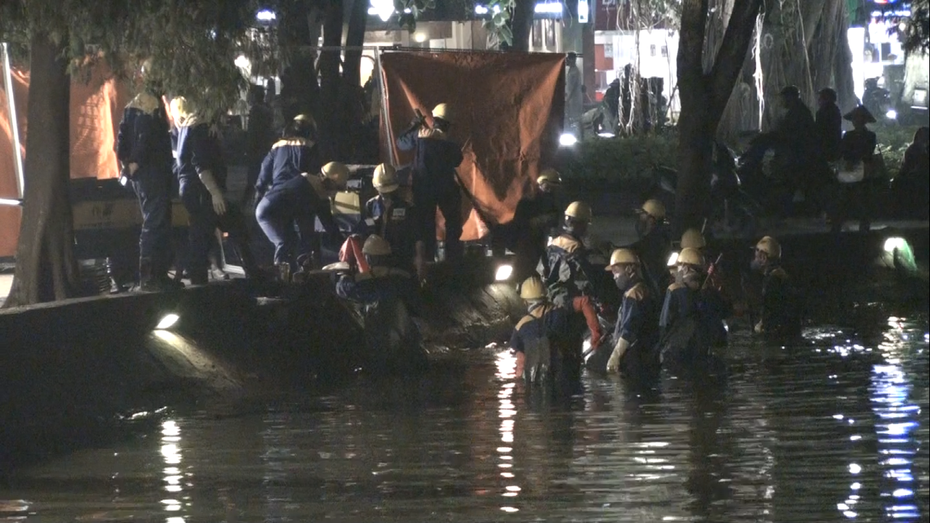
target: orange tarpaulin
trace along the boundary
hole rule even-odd
[[[533,53],[456,52],[386,52],[380,58],[390,120],[392,141],[411,124],[417,107],[426,115],[438,103],[449,103],[453,109],[454,121],[450,136],[463,147],[464,161],[458,169],[459,180],[486,217],[499,223],[509,221],[530,180],[534,180],[540,170],[550,164],[556,150],[562,126],[564,99],[564,55]],[[481,221],[472,211],[466,224],[462,239],[468,240],[482,237]],[[400,152],[393,164],[405,164],[412,160],[412,154]],[[386,160],[390,153],[382,151]]]
[[[71,148],[70,164],[71,178],[118,178],[118,169],[113,147],[122,109],[128,101],[128,91],[124,84],[117,82],[101,64],[87,73],[75,78],[72,83],[70,126]],[[12,150],[12,139],[5,87],[0,89],[0,197],[16,198],[16,175]],[[0,205],[0,257],[14,256],[20,228],[20,208]],[[28,88],[29,78],[27,73],[14,69],[12,73],[16,107],[23,155],[28,130],[27,113]],[[25,184],[29,183],[28,166],[25,166]]]

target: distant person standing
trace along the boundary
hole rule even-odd
[[[845,184],[837,202],[837,208],[831,220],[833,232],[840,232],[844,223],[855,207],[860,219],[859,228],[860,232],[869,231],[875,197],[871,190],[876,189],[876,181],[868,178],[873,168],[873,157],[877,144],[876,134],[868,129],[866,125],[876,121],[868,109],[860,105],[848,113],[843,117],[853,123],[854,129],[844,133],[840,149],[843,165],[846,170],[860,168],[863,172],[863,180]]]
[[[566,90],[565,105],[565,128],[577,132],[576,127],[581,118],[583,111],[584,96],[582,82],[582,74],[576,64],[577,60],[577,55],[573,52],[569,52],[566,58],[566,73],[565,86]]]
[[[913,141],[906,150],[903,161],[898,174],[893,181],[893,188],[895,195],[895,200],[903,217],[927,219],[930,206],[930,152],[927,147],[930,143],[930,128],[925,126],[919,128],[914,135]]]
[[[146,85],[143,89],[124,109],[116,142],[116,150],[123,174],[128,178],[138,198],[142,217],[142,225],[140,233],[139,288],[145,291],[169,290],[180,286],[167,273],[173,258],[170,238],[171,224],[172,147],[170,129],[166,108],[160,96],[150,85]],[[142,68],[143,80],[149,66],[147,62]]]
[[[839,159],[842,136],[842,114],[836,103],[838,94],[831,88],[824,88],[818,92],[818,109],[815,116],[815,130],[818,148],[817,153],[817,169],[810,177],[805,193],[814,203],[814,211],[821,212],[826,210],[828,198],[827,192],[833,181],[833,172],[831,164]]]

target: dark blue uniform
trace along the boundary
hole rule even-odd
[[[645,283],[639,281],[624,293],[613,334],[614,344],[620,337],[630,342],[630,347],[624,355],[620,362],[621,369],[626,373],[635,376],[642,376],[653,372],[658,369],[659,359],[655,349],[658,339],[658,319],[655,312],[657,308]]]
[[[663,361],[689,366],[699,358],[707,357],[711,348],[725,345],[727,337],[724,320],[729,314],[729,305],[715,289],[694,290],[681,283],[674,283],[667,289],[659,321],[660,333],[662,337],[660,344]]]
[[[386,197],[382,194],[368,200],[365,205],[365,213],[366,219],[360,222],[356,232],[363,235],[377,234],[389,242],[392,248],[392,265],[408,270],[413,268],[413,263],[416,253],[416,243],[418,239],[418,226],[415,215],[416,208],[401,197]]]
[[[308,178],[300,173],[309,173],[313,176],[320,172],[321,165],[314,145],[302,139],[287,139],[276,142],[263,160],[255,191],[260,200],[256,208],[256,219],[268,238],[275,246],[274,264],[294,262],[293,257],[308,253],[313,249],[316,235],[314,229],[314,217],[319,216],[321,222],[330,234],[338,233],[338,229],[332,217],[328,198],[318,193]],[[300,237],[295,250],[295,223]]]
[[[425,244],[427,255],[434,255],[436,244],[435,209],[439,207],[445,220],[445,251],[447,259],[458,259],[463,255],[463,249],[460,238],[463,230],[461,195],[456,180],[456,168],[464,161],[460,146],[448,139],[444,133],[438,130],[413,128],[398,139],[398,147],[402,150],[415,150],[412,188],[414,204],[416,208],[421,238]]]
[[[139,166],[130,179],[139,200],[142,217],[142,226],[140,236],[140,270],[156,276],[165,276],[173,257],[170,244],[171,220],[171,200],[172,150],[169,124],[166,111],[161,99],[145,91],[136,97],[125,107],[119,129],[116,148],[117,156],[127,175],[130,162]],[[147,274],[142,274],[143,280]]]
[[[509,344],[513,350],[524,354],[524,379],[529,382],[544,381],[548,375],[558,379],[576,379],[580,375],[582,332],[573,310],[548,303],[542,303],[530,309],[529,314],[523,317],[515,327]]]
[[[220,144],[216,136],[212,134],[207,123],[198,123],[179,128],[176,165],[181,199],[190,216],[187,262],[188,275],[194,284],[206,283],[209,264],[208,253],[214,242],[214,233],[217,227],[227,232],[238,247],[240,257],[247,274],[255,269],[242,216],[238,209],[227,202],[227,211],[222,217],[214,212],[211,195],[200,179],[199,172],[210,171],[220,188],[225,191],[227,171]]]
[[[761,331],[766,334],[777,336],[792,336],[800,334],[801,328],[800,313],[799,308],[800,304],[786,272],[779,266],[767,269],[763,277],[762,291]]]
[[[548,290],[551,301],[557,305],[565,307],[571,307],[572,299],[582,295],[591,295],[598,297],[596,289],[592,284],[595,280],[594,271],[587,258],[587,250],[579,239],[566,232],[555,239],[547,248],[537,267],[537,271]]]

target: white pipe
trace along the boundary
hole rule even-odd
[[[12,78],[8,44],[4,41],[0,46],[3,56],[4,81],[5,81],[12,141],[14,162],[17,178],[17,191],[18,199],[22,199],[24,192],[24,179],[23,160],[21,152],[21,145],[18,126],[18,120],[15,106],[14,93]]]

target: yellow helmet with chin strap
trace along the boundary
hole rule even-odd
[[[580,221],[590,222],[592,218],[592,213],[589,205],[581,201],[574,201],[565,209],[564,215]]]
[[[551,168],[547,168],[540,172],[536,180],[538,185],[542,185],[543,183],[547,183],[553,185],[561,185],[561,180],[560,175],[555,169]]]
[[[347,181],[349,176],[349,171],[346,165],[340,162],[334,162],[330,162],[324,165],[321,170],[321,174],[327,179],[331,180],[340,188],[345,187]]]
[[[639,259],[633,251],[629,249],[621,248],[613,251],[610,258],[610,262],[606,269],[610,271],[612,267],[623,264],[628,264],[639,265]]]
[[[379,235],[375,235],[373,234],[368,237],[363,245],[362,250],[363,254],[374,256],[386,256],[392,254],[392,249],[390,243]]]
[[[649,199],[641,206],[640,212],[644,213],[652,217],[658,221],[660,221],[664,219],[666,215],[666,210],[664,205],[660,200],[654,199]]]
[[[449,123],[453,123],[453,118],[451,109],[449,105],[445,103],[441,103],[436,105],[432,111],[432,117],[435,118],[441,119]]]
[[[520,291],[520,297],[525,300],[538,300],[547,297],[547,291],[541,279],[537,276],[530,276],[521,284]]]
[[[390,193],[398,189],[399,185],[396,176],[396,170],[392,165],[383,163],[375,168],[373,175],[373,185],[378,192],[383,194]]]
[[[766,254],[770,258],[780,258],[782,250],[778,241],[772,237],[768,236],[764,236],[756,245],[756,249]]]
[[[698,249],[706,247],[706,241],[702,233],[697,228],[689,228],[683,233],[680,242],[681,249],[690,248],[694,248]]]
[[[701,253],[695,248],[689,247],[681,250],[678,256],[677,262],[678,266],[683,264],[692,265],[703,268],[704,264],[704,259]]]

